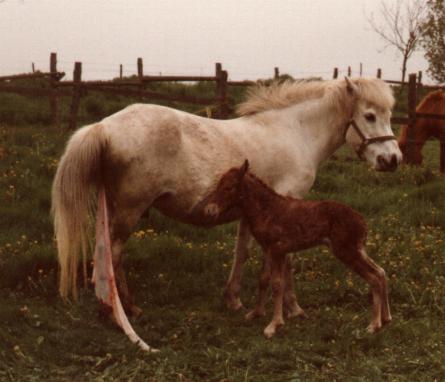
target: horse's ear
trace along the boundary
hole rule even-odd
[[[246,173],[248,171],[249,165],[249,161],[246,159],[240,169],[240,175],[243,177]]]
[[[357,94],[358,90],[358,89],[357,85],[352,82],[348,77],[345,77],[346,85],[347,92],[352,95]]]

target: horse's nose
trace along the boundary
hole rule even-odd
[[[379,155],[377,157],[377,161],[379,165],[379,169],[382,171],[395,171],[398,165],[397,155],[393,154],[392,154],[389,160],[384,157],[385,156]]]

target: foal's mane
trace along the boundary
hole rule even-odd
[[[277,198],[284,200],[294,200],[295,198],[283,195],[278,193],[269,186],[260,178],[250,171],[248,171],[245,176],[244,175],[243,181],[246,179],[252,181],[257,185],[259,185],[259,186],[263,192],[266,191],[269,195],[273,195],[271,196]]]
[[[297,81],[287,80],[283,82],[274,82],[269,86],[262,84],[251,87],[248,91],[246,101],[237,106],[237,113],[242,116],[255,114],[267,110],[284,108],[296,104],[315,99],[321,99],[327,104],[339,109],[344,109],[351,105],[351,96],[348,94],[345,80],[333,80],[325,81],[299,80]],[[391,109],[394,103],[394,98],[390,87],[383,81],[379,79],[372,79],[358,78],[350,80],[356,85],[358,91],[356,95],[359,99],[363,99],[377,107],[384,110]]]

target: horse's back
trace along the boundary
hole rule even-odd
[[[153,201],[162,195],[169,195],[169,203],[176,210],[188,211],[207,193],[209,188],[215,183],[222,172],[241,156],[236,141],[230,137],[230,122],[214,120],[195,116],[185,112],[157,105],[136,104],[128,107],[100,122],[107,144],[105,159],[105,169],[108,181],[113,184],[117,195],[134,195],[135,200],[141,195]]]

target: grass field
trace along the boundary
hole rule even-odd
[[[111,322],[98,319],[96,302],[91,288],[83,292],[79,304],[65,304],[57,297],[57,265],[49,215],[50,201],[49,190],[58,159],[68,135],[50,127],[21,125],[0,126],[0,381],[322,381],[445,381],[445,177],[438,175],[438,144],[431,141],[425,149],[426,163],[422,168],[403,168],[392,174],[378,174],[356,160],[348,150],[341,150],[336,160],[330,160],[321,169],[310,198],[339,200],[352,206],[366,216],[370,229],[368,252],[386,271],[388,275],[393,322],[378,334],[370,335],[365,332],[370,316],[370,297],[365,283],[348,271],[322,247],[294,255],[296,288],[301,305],[311,317],[307,320],[290,320],[274,339],[266,340],[261,334],[270,317],[270,304],[267,317],[254,322],[244,322],[243,312],[230,312],[223,306],[221,295],[230,268],[236,228],[234,223],[207,231],[179,224],[154,213],[148,222],[143,220],[127,245],[125,263],[137,304],[144,309],[144,315],[132,323],[139,335],[150,344],[161,349],[161,353],[149,355],[139,351]],[[260,257],[256,247],[246,267],[242,297],[245,305],[251,307],[254,301]]]

